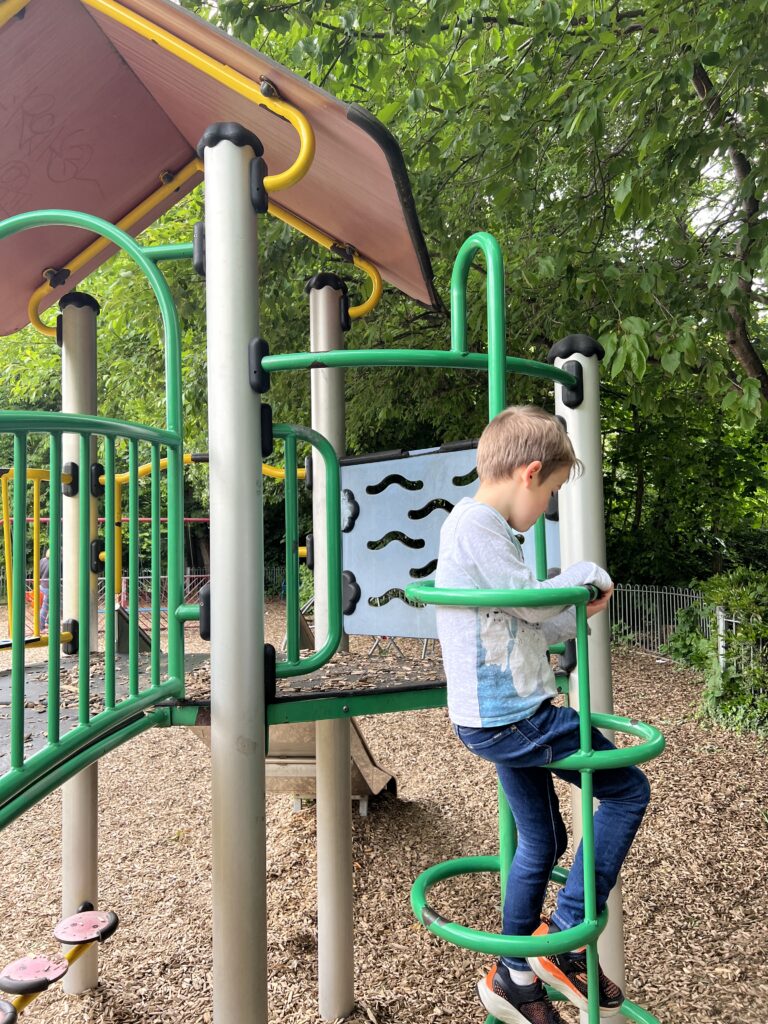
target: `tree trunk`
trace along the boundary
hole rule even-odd
[[[742,201],[743,220],[748,229],[746,238],[737,242],[735,255],[739,266],[739,289],[742,299],[740,303],[731,302],[728,306],[728,312],[734,324],[726,333],[727,343],[734,357],[747,375],[759,381],[762,394],[768,401],[768,373],[752,344],[749,336],[748,321],[752,304],[752,273],[746,261],[753,243],[751,228],[757,217],[759,205],[752,189]],[[697,62],[694,66],[693,77],[694,88],[707,109],[710,119],[714,120],[723,115],[720,97],[704,67]],[[737,184],[740,189],[751,171],[750,160],[734,145],[730,145],[728,151]]]

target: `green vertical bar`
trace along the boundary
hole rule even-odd
[[[161,623],[160,618],[162,602],[161,585],[161,513],[160,490],[161,485],[160,462],[160,452],[157,444],[153,442],[151,450],[151,583],[151,635],[152,639],[151,656],[151,686],[158,686],[160,682],[160,635]]]
[[[578,689],[581,751],[586,754],[592,751],[591,735],[591,707],[589,683],[589,663],[587,618],[586,605],[577,605],[576,610],[576,646],[578,674]]]
[[[14,435],[13,522],[12,668],[11,679],[11,731],[10,760],[11,768],[21,768],[23,764],[24,714],[25,693],[26,575],[26,449],[27,435],[23,431]]]
[[[48,680],[47,738],[49,744],[58,743],[60,736],[60,662],[61,580],[61,475],[62,469],[61,434],[51,434],[50,439],[49,462],[49,545],[50,549],[49,572],[48,645],[48,657],[49,661]]]
[[[183,602],[184,552],[183,548],[184,512],[183,465],[183,418],[180,331],[177,312],[168,285],[159,269],[142,252],[142,258],[146,260],[147,266],[141,264],[151,283],[161,309],[164,331],[166,418],[167,429],[175,433],[179,441],[167,450],[168,461],[166,474],[168,494],[167,562],[168,584],[167,602],[168,614],[168,676],[184,682],[184,623],[176,619],[176,610]]]
[[[115,705],[115,596],[114,592],[115,570],[115,522],[121,511],[115,509],[115,439],[109,435],[105,440],[105,522],[104,526],[105,552],[104,578],[105,582],[105,636],[104,647],[105,669],[105,708],[112,709]]]
[[[537,580],[542,581],[547,579],[548,566],[547,559],[546,528],[546,520],[543,515],[535,522],[534,533],[534,539],[536,570]]]
[[[588,769],[581,769],[582,856],[583,860],[585,920],[593,923],[597,918],[593,806],[593,772]],[[592,753],[589,675],[588,636],[586,605],[577,605],[576,610],[578,683],[579,700],[580,745],[582,753]],[[599,998],[598,956],[596,942],[587,945],[588,997],[588,1024],[600,1024]]]
[[[128,668],[129,682],[129,696],[136,696],[139,691],[138,654],[139,608],[138,577],[139,573],[138,470],[138,441],[129,439],[129,508],[128,512],[129,524],[129,664]]]
[[[79,545],[78,561],[79,583],[78,616],[79,632],[78,645],[78,720],[81,725],[89,723],[90,717],[90,544],[91,539],[90,520],[90,434],[81,434],[80,442],[78,508],[79,520]]]
[[[461,247],[455,261],[451,281],[451,352],[467,354],[466,321],[466,286],[472,258],[477,251],[482,251],[485,256],[487,268],[486,287],[487,309],[489,416],[490,420],[506,407],[506,325],[503,257],[499,244],[493,236],[485,232],[479,232],[470,236]]]
[[[285,555],[286,577],[287,662],[297,662],[300,656],[300,615],[298,553],[298,501],[296,436],[290,433],[284,440],[285,486]]]
[[[497,241],[489,233],[479,232],[469,237],[461,247],[454,263],[451,284],[451,351],[467,353],[466,322],[466,288],[472,257],[479,250],[484,251],[487,267],[486,299],[487,303],[488,388],[489,421],[506,407],[506,328],[503,257]],[[500,869],[502,881],[502,904],[505,883],[514,854],[517,839],[515,823],[500,784],[498,788]]]
[[[183,682],[185,678],[184,667],[184,623],[176,618],[176,609],[183,604],[184,568],[183,535],[184,524],[183,479],[183,453],[179,443],[167,448],[167,533],[166,537],[168,586],[167,596],[168,620],[168,676]]]

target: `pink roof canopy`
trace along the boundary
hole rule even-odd
[[[261,138],[270,175],[291,167],[300,148],[294,127],[127,27],[77,0],[30,0],[23,12],[0,28],[0,218],[45,207],[80,210],[116,223],[158,189],[164,175],[175,174],[191,161],[204,130],[216,121],[237,121]],[[121,5],[256,83],[267,77],[283,99],[303,112],[315,132],[316,156],[306,177],[291,187],[273,194],[274,202],[376,265],[384,279],[420,303],[433,307],[440,302],[433,288],[432,271],[399,147],[385,127],[359,106],[346,104],[166,0],[120,0]],[[43,282],[43,270],[64,266],[93,241],[93,236],[73,228],[38,228],[0,241],[0,336],[11,333],[28,323],[27,306],[30,296]],[[154,204],[131,232],[142,230],[201,180],[195,173],[171,196]],[[53,304],[115,250],[107,248],[43,301]]]

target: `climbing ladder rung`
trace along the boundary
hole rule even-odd
[[[67,972],[69,964],[63,957],[50,958],[42,955],[19,958],[5,967],[0,975],[0,989],[5,992],[17,995],[36,994],[46,990],[49,986],[62,978]]]
[[[77,945],[94,941],[103,942],[111,936],[117,928],[119,923],[117,915],[110,911],[99,911],[91,910],[77,913],[61,920],[54,929],[54,938],[61,943],[71,945]]]

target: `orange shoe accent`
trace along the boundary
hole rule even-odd
[[[492,968],[488,973],[485,978],[485,982],[488,988],[493,992],[493,983],[497,969],[497,964],[494,964]]]

